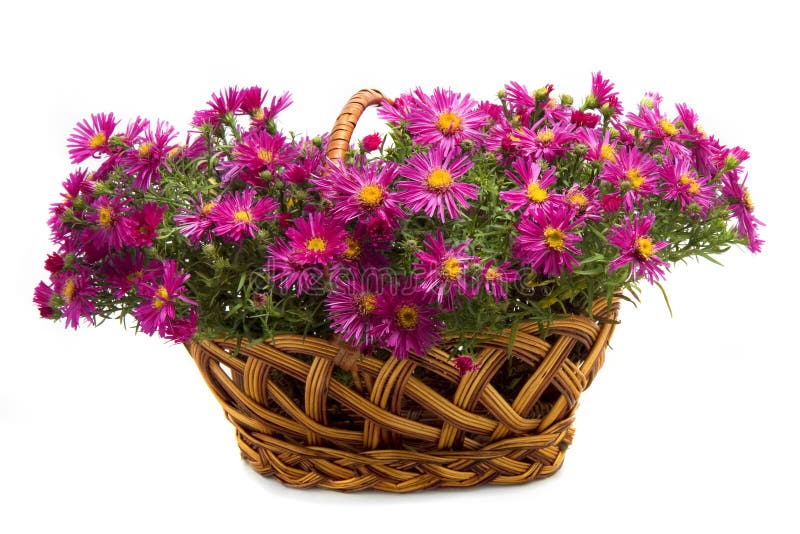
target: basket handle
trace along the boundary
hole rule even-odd
[[[381,92],[375,89],[362,89],[353,95],[341,111],[331,131],[330,137],[326,149],[326,154],[329,159],[333,161],[338,161],[342,159],[348,149],[353,132],[358,120],[365,109],[372,105],[377,105],[385,100],[391,103]]]

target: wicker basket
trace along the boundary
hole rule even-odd
[[[320,487],[350,491],[372,489],[393,492],[407,492],[436,487],[466,487],[484,484],[515,484],[549,476],[559,469],[574,433],[572,422],[580,393],[589,386],[600,367],[616,321],[619,302],[596,301],[592,318],[574,315],[551,323],[543,340],[536,323],[521,324],[511,340],[507,331],[481,343],[475,356],[481,363],[480,369],[461,376],[448,359],[446,339],[424,357],[412,357],[403,361],[363,356],[336,341],[288,334],[277,336],[269,342],[251,346],[231,340],[205,341],[188,345],[190,353],[235,429],[242,455],[256,471],[296,487]],[[344,108],[333,129],[327,152],[332,160],[343,157],[361,111],[384,98],[377,90],[362,90]],[[510,393],[501,387],[510,369],[520,380]]]

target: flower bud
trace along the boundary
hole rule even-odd
[[[603,210],[608,213],[615,213],[620,209],[622,201],[621,197],[617,195],[611,194],[603,196],[600,203]]]
[[[361,140],[361,147],[364,152],[371,152],[377,149],[381,146],[382,142],[382,137],[378,133],[374,133],[366,136]]]
[[[639,102],[640,107],[647,108],[652,110],[654,107],[654,103],[651,97],[645,97]]]
[[[322,148],[323,141],[322,137],[318,136],[315,136],[312,140],[312,144],[316,147],[320,149]]]
[[[596,98],[593,94],[591,94],[586,97],[583,107],[587,109],[593,109],[597,107],[598,107],[598,102]]]
[[[497,94],[498,98],[503,99],[506,97],[506,91],[503,89],[502,89],[497,92]]]
[[[473,150],[474,148],[474,143],[473,141],[468,139],[463,139],[465,140],[462,140],[459,146],[465,152],[469,152]]]
[[[560,101],[562,105],[567,106],[572,106],[574,102],[574,100],[572,96],[567,94],[562,94],[560,97]]]

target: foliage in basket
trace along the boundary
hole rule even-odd
[[[244,338],[257,342],[285,332],[326,338],[335,334],[364,352],[423,355],[443,337],[460,338],[450,356],[462,373],[476,367],[470,356],[475,339],[531,320],[545,325],[565,313],[591,314],[592,302],[628,291],[633,295],[641,280],[657,283],[673,263],[692,257],[711,258],[738,243],[756,252],[761,246],[742,163],[749,155],[743,148],[725,146],[702,129],[693,110],[682,104],[668,113],[659,94],[647,94],[633,111],[625,113],[612,84],[599,73],[592,75],[591,91],[579,107],[569,95],[554,96],[551,84],[532,91],[513,81],[498,93],[498,102],[481,102],[447,89],[415,90],[380,105],[379,114],[388,121],[389,135],[369,134],[337,161],[326,158],[327,136],[305,137],[278,130],[276,116],[291,103],[287,94],[270,98],[261,88],[229,88],[215,95],[194,117],[185,145],[170,125],[137,118],[123,127],[112,113],[101,113],[79,123],[68,141],[72,164],[93,163],[71,171],[49,220],[56,249],[45,261],[50,281],[39,283],[34,298],[43,318],[64,319],[67,326],[130,317],[138,330],[179,342],[208,338]]]

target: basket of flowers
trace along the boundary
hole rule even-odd
[[[73,164],[93,163],[70,172],[48,222],[56,248],[44,262],[50,278],[37,286],[34,297],[42,317],[64,321],[67,327],[122,317],[142,332],[184,344],[234,428],[242,456],[255,470],[297,487],[406,492],[428,488],[520,483],[552,475],[561,465],[574,434],[573,420],[578,400],[601,368],[622,299],[637,300],[640,282],[658,284],[673,263],[693,257],[711,258],[737,243],[758,252],[761,243],[742,164],[749,154],[704,133],[693,110],[681,104],[668,114],[658,94],[647,94],[633,111],[625,113],[612,84],[597,72],[580,107],[548,85],[533,91],[512,81],[493,104],[443,88],[411,91],[392,100],[375,90],[360,90],[343,108],[330,134],[304,138],[278,129],[275,117],[291,103],[288,94],[270,96],[258,87],[221,90],[194,117],[184,144],[170,124],[136,118],[123,127],[113,114],[101,113],[79,123],[67,143]],[[351,144],[354,127],[365,108],[375,104],[388,132],[368,135]]]

